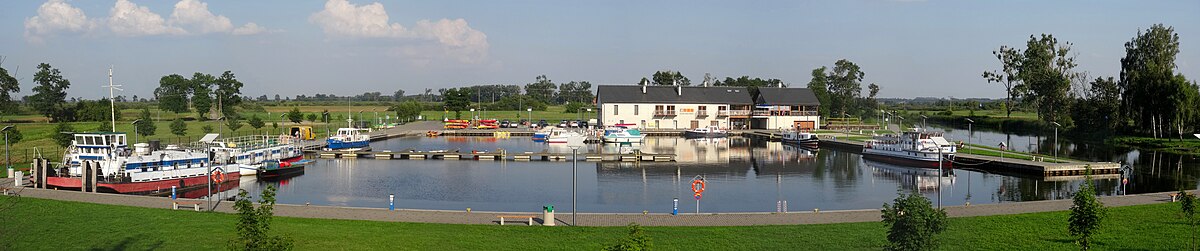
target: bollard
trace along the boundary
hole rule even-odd
[[[171,186],[171,199],[173,200],[177,199],[177,195],[176,186]]]
[[[673,201],[673,208],[672,215],[678,215],[678,198],[674,198]]]
[[[390,194],[389,197],[389,209],[390,211],[394,211],[395,210],[394,203],[394,194]]]

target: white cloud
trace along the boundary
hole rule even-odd
[[[176,4],[168,23],[169,25],[182,27],[195,33],[203,34],[217,32],[228,32],[233,30],[233,25],[229,18],[219,15],[215,15],[209,11],[207,4],[196,0],[182,0]]]
[[[25,36],[30,42],[37,43],[43,42],[45,37],[61,32],[87,32],[93,29],[96,25],[95,21],[89,20],[82,10],[71,5],[61,0],[49,0],[40,6],[37,11],[38,15],[25,19]]]
[[[251,22],[244,25],[233,30],[232,33],[234,35],[253,35],[262,33],[266,32],[266,29],[257,25],[256,23]]]
[[[107,24],[110,30],[116,34],[124,36],[134,36],[157,35],[169,34],[176,35],[186,34],[187,32],[181,28],[168,25],[163,17],[150,11],[147,7],[137,5],[127,0],[118,0],[110,12]]]
[[[382,4],[374,3],[357,6],[345,0],[328,0],[322,10],[311,15],[309,21],[317,25],[328,35],[340,38],[393,38],[405,44],[400,48],[392,49],[402,53],[394,53],[422,60],[435,57],[423,53],[437,53],[441,56],[447,56],[463,62],[478,63],[487,59],[489,47],[486,34],[470,27],[465,19],[442,19],[437,21],[419,20],[412,30],[397,23],[389,23],[390,18]]]

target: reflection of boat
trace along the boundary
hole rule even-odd
[[[899,136],[893,135],[876,136],[874,140],[868,140],[863,149],[863,158],[878,161],[902,165],[930,168],[939,168],[939,159],[943,168],[949,168],[953,165],[951,161],[956,151],[956,146],[943,138],[940,132],[925,132],[915,128],[911,131],[908,131]]]
[[[583,144],[585,137],[584,135],[577,132],[572,131],[558,130],[554,130],[546,139],[546,143],[557,144],[563,143],[579,145]]]
[[[811,148],[817,148],[819,141],[817,134],[809,132],[795,131],[785,131],[782,135],[781,142],[788,144],[792,144],[799,145]]]
[[[686,138],[723,138],[728,136],[728,132],[720,129],[714,126],[706,127],[697,128],[685,131],[683,135]]]
[[[871,167],[874,175],[889,178],[893,178],[901,182],[902,187],[915,186],[910,188],[923,189],[936,189],[939,179],[943,184],[952,184],[954,180],[953,170],[947,169],[943,171],[940,180],[939,174],[937,169],[922,168],[903,166],[868,160],[862,161],[866,166]]]
[[[97,133],[77,133],[64,154],[62,168],[57,170],[57,175],[47,176],[47,185],[55,188],[78,189],[83,185],[83,178],[86,168],[82,167],[85,161],[91,161],[99,166],[95,172],[97,189],[104,192],[110,192],[132,194],[144,194],[168,191],[174,186],[179,189],[207,185],[209,177],[206,173],[209,168],[216,170],[213,178],[218,181],[236,180],[240,175],[235,169],[231,172],[225,171],[223,167],[212,163],[207,152],[196,149],[185,149],[172,145],[164,149],[158,149],[158,141],[153,141],[149,144],[136,144],[133,151],[128,149],[126,133],[99,132]]]
[[[605,129],[603,141],[607,143],[642,143],[645,139],[646,136],[639,131],[639,130],[627,127],[610,127]]]

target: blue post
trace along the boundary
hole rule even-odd
[[[176,186],[172,186],[171,189],[171,199],[177,199]]]
[[[678,198],[674,198],[673,201],[673,208],[672,215],[678,215]]]
[[[395,211],[394,202],[394,194],[390,194],[389,197],[389,210]]]

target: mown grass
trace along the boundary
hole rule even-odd
[[[106,250],[145,249],[176,250],[222,250],[225,240],[236,237],[234,229],[236,215],[229,214],[170,210],[23,198],[15,206],[0,213],[0,244],[16,250],[69,250],[92,249]],[[354,249],[425,250],[597,250],[624,236],[624,227],[545,227],[406,223],[275,217],[272,231],[294,238],[297,250],[339,250]],[[880,222],[834,224],[731,227],[645,227],[656,249],[667,250],[878,250],[886,243],[886,230]],[[1067,234],[1067,211],[960,218],[952,218],[947,231],[939,237],[942,250],[1068,250],[1077,249]],[[1187,227],[1178,216],[1178,203],[1156,204],[1110,208],[1110,213],[1096,239],[1098,250],[1182,250],[1188,246]]]
[[[1137,148],[1142,149],[1168,152],[1177,154],[1196,155],[1200,155],[1200,141],[1190,135],[1183,139],[1176,138],[1172,139],[1168,138],[1159,138],[1128,136],[1116,136],[1105,139],[1105,143]]]

